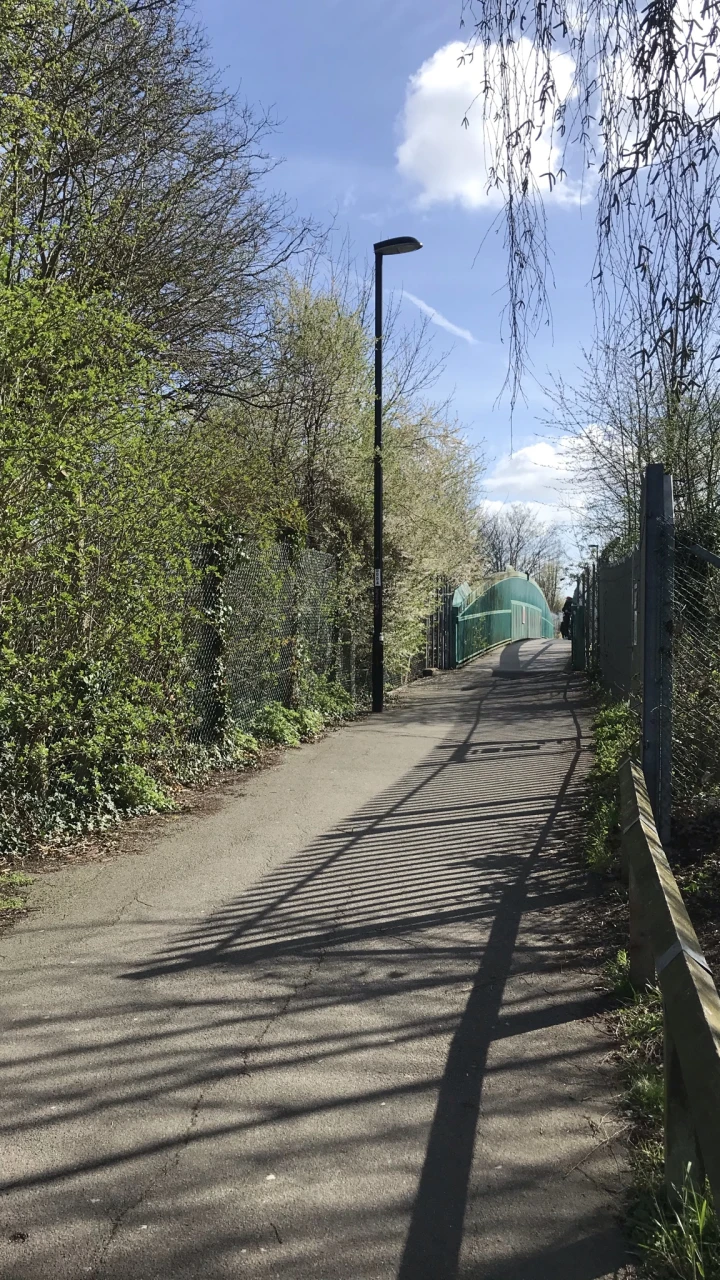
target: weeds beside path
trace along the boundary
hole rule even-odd
[[[653,1280],[720,1280],[720,1229],[708,1189],[700,1197],[689,1187],[684,1188],[679,1209],[668,1206],[663,1189],[663,1022],[661,994],[656,987],[636,992],[630,982],[626,948],[628,911],[626,894],[620,883],[619,858],[620,842],[618,768],[625,754],[638,754],[638,722],[627,703],[603,702],[593,720],[594,761],[588,776],[584,805],[586,821],[586,855],[589,865],[605,879],[605,901],[613,924],[606,936],[606,981],[617,1005],[609,1020],[617,1045],[624,1083],[624,1101],[633,1184],[628,1203],[628,1226],[643,1263],[643,1274]],[[715,965],[720,957],[718,910],[720,903],[717,844],[707,834],[716,830],[717,823],[680,825],[680,840],[669,849],[672,865],[708,959]]]
[[[252,733],[238,733],[217,753],[212,765],[200,770],[191,785],[176,785],[164,793],[162,803],[156,808],[143,806],[138,813],[117,811],[94,823],[87,821],[73,834],[60,829],[52,840],[30,842],[11,852],[0,849],[0,928],[8,927],[28,912],[28,895],[34,876],[64,866],[102,860],[140,850],[164,833],[176,820],[210,810],[228,789],[236,786],[248,772],[278,764],[283,750],[318,741],[324,735],[362,714],[365,706],[352,700],[339,684],[324,679],[315,681],[313,704],[293,711],[278,703],[270,703],[256,716]]]

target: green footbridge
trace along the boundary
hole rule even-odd
[[[466,583],[457,588],[453,596],[450,622],[451,634],[449,649],[451,654],[451,665],[458,666],[491,649],[510,642],[525,639],[551,639],[555,633],[555,623],[546,599],[537,583],[527,574],[514,571],[508,571],[473,590]]]

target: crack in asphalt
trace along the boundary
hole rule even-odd
[[[160,1182],[165,1180],[177,1169],[197,1127],[201,1108],[210,1090],[205,1089],[197,1097],[190,1111],[190,1118],[177,1147],[147,1184],[141,1193],[125,1206],[112,1222],[111,1228],[101,1248],[100,1255],[89,1274],[92,1280],[101,1280],[112,1249],[116,1242],[128,1217],[149,1200]],[[271,1029],[288,1013],[292,1004],[305,994],[312,985],[317,972],[325,960],[328,950],[332,948],[332,935],[317,953],[308,967],[303,978],[294,985],[285,998],[267,1019],[259,1033],[241,1056],[241,1065],[237,1074],[249,1078],[252,1074],[251,1065],[252,1057],[259,1050]],[[352,895],[349,890],[347,903],[338,909],[333,926],[333,933],[337,934],[347,913]],[[281,1242],[277,1227],[271,1223],[279,1242]]]

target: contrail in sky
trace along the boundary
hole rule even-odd
[[[472,345],[476,345],[477,341],[470,331],[455,325],[434,308],[405,289],[402,294],[424,313],[435,324]]]

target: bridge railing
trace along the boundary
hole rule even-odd
[[[657,832],[642,769],[628,759],[620,769],[623,875],[629,887],[630,933],[629,955],[631,980],[640,989],[657,981],[662,994],[664,1019],[665,1147],[665,1182],[669,1196],[675,1197],[689,1174],[692,1183],[701,1189],[707,1175],[716,1207],[720,1205],[720,998]]]

